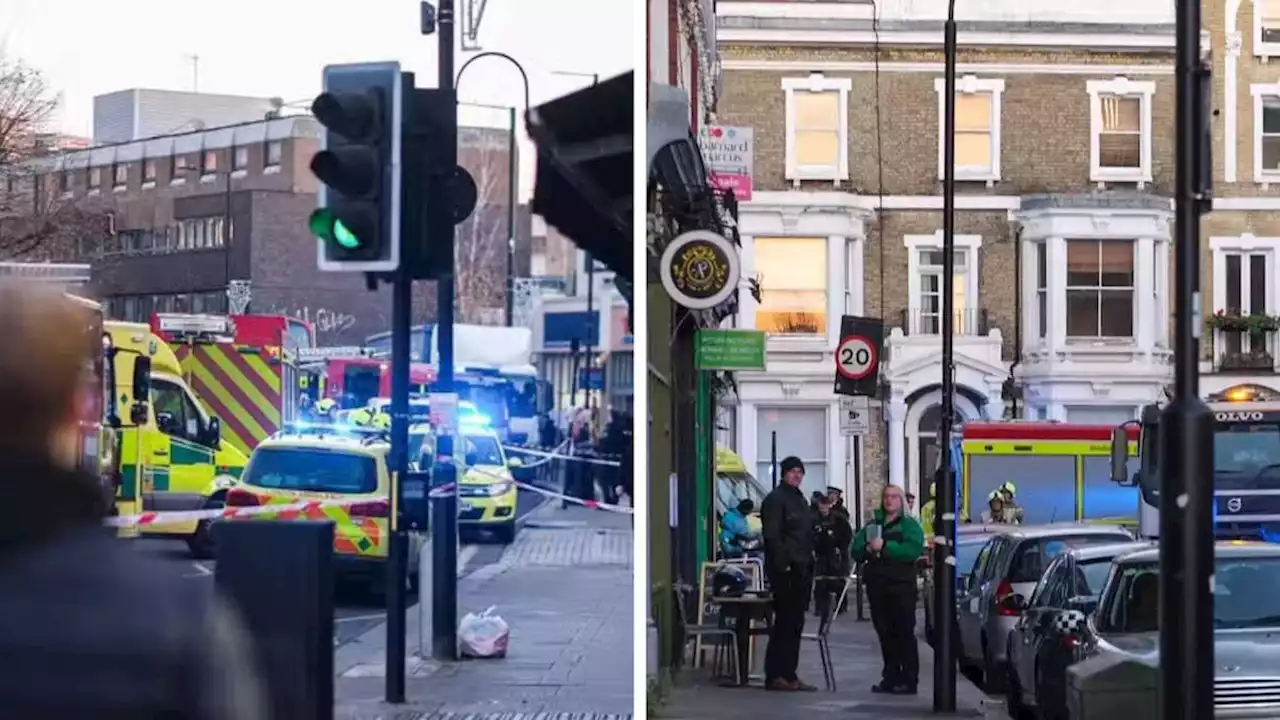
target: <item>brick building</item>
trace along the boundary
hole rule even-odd
[[[1203,288],[1209,311],[1238,311],[1242,316],[1280,316],[1280,195],[1280,77],[1276,63],[1280,61],[1280,4],[1272,0],[1206,0],[1204,7],[1202,40],[1212,51],[1214,90],[1214,211],[1203,222]],[[1280,391],[1280,351],[1274,331],[1252,340],[1247,332],[1215,328],[1205,335],[1201,391],[1215,395],[1238,385],[1261,386],[1273,397]]]
[[[776,431],[780,455],[800,455],[807,464],[807,486],[837,485],[871,503],[885,479],[917,491],[936,465],[941,393],[941,137],[943,90],[942,24],[947,3],[886,0],[875,5],[834,2],[719,2],[716,17],[724,76],[717,123],[755,128],[754,195],[739,208],[744,272],[760,279],[762,302],[743,296],[737,326],[769,330],[767,373],[739,373],[739,400],[729,438],[762,478],[769,475],[770,438]],[[1102,0],[1061,3],[994,0],[958,4],[956,351],[959,420],[1006,416],[1114,423],[1132,418],[1139,405],[1157,400],[1170,377],[1169,285],[1174,114],[1172,5],[1155,0],[1130,3],[1120,10]],[[887,330],[881,397],[873,405],[873,431],[863,439],[842,437],[831,384],[841,314],[883,317]]]
[[[93,287],[113,317],[142,321],[154,311],[223,312],[228,309],[227,288],[232,281],[247,281],[251,292],[249,312],[289,314],[315,323],[319,344],[353,344],[388,328],[391,302],[388,291],[368,292],[360,275],[319,272],[316,266],[316,242],[307,229],[307,218],[315,206],[316,183],[307,166],[320,138],[318,125],[308,116],[290,116],[101,146],[39,158],[23,173],[9,175],[3,188],[10,238],[38,225],[58,227],[59,242],[0,244],[5,253],[25,258],[87,262],[93,266]],[[506,131],[460,128],[460,161],[475,175],[480,196],[476,212],[458,231],[459,322],[502,323],[504,314],[508,239],[509,142]],[[528,212],[518,212],[515,275],[528,274]],[[415,323],[433,320],[434,291],[423,282],[416,290]],[[79,223],[67,229],[68,217]]]

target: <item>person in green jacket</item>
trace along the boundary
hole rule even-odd
[[[923,529],[917,520],[905,512],[903,490],[899,486],[887,485],[884,489],[880,508],[875,511],[872,522],[860,528],[853,541],[853,557],[861,562],[873,624],[878,636],[884,664],[881,681],[872,687],[873,693],[913,695],[917,692],[919,670],[918,649],[914,633],[917,601],[917,562],[925,550]]]

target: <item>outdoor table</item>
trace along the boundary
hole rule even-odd
[[[772,611],[772,599],[768,595],[757,592],[735,597],[713,597],[712,601],[720,605],[723,615],[734,618],[738,676],[736,685],[742,687],[749,686],[750,638],[752,634],[752,621],[759,619],[766,619]]]

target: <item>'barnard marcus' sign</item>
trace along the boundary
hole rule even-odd
[[[719,126],[712,125],[699,128],[699,142],[713,187],[721,189],[731,189],[739,201],[750,201],[752,194],[753,156],[754,150],[754,129],[749,127]]]

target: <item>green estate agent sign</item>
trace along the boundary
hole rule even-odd
[[[731,329],[703,329],[698,331],[696,343],[696,369],[704,371],[723,370],[727,371],[746,370],[765,370],[766,366],[766,335],[763,331]]]

